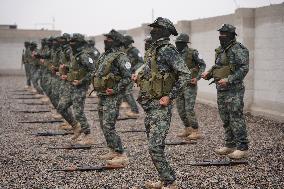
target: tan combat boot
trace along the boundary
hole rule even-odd
[[[56,112],[52,114],[52,117],[57,120],[62,119],[62,116]]]
[[[81,136],[82,131],[80,123],[78,123],[73,127],[74,135],[70,138],[74,141],[79,138],[80,134]]]
[[[76,143],[76,144],[83,145],[94,145],[95,143],[93,136],[90,134],[86,134],[82,133],[80,136],[80,140],[77,142]]]
[[[30,86],[26,85],[24,88],[24,90],[29,90]]]
[[[125,113],[126,116],[130,118],[138,118],[139,117],[139,113],[131,112],[133,111],[129,111]]]
[[[48,104],[49,102],[49,98],[46,96],[45,96],[41,98],[40,101],[45,104]]]
[[[122,108],[129,108],[130,107],[128,103],[126,102],[122,102],[120,106]]]
[[[73,128],[69,123],[64,120],[64,123],[60,125],[59,125],[58,129],[61,130],[70,130],[68,131],[73,130]]]
[[[234,150],[234,148],[222,147],[218,149],[215,149],[215,153],[216,153],[220,155],[226,155],[232,153]]]
[[[201,136],[199,132],[198,133],[198,129],[192,129],[192,131],[190,135],[189,134],[188,139],[192,140],[196,140],[201,138]]]
[[[129,159],[126,154],[126,153],[121,154],[117,153],[117,157],[116,155],[113,159],[109,160],[107,160],[107,165],[112,166],[127,166],[129,163]]]
[[[31,91],[34,95],[35,93],[36,95],[37,91],[36,89],[32,89]]]
[[[35,94],[36,99],[37,98],[41,98],[45,96],[41,94],[40,94]]]
[[[178,189],[176,182],[173,183],[167,186],[163,186],[162,189]]]
[[[99,158],[103,160],[110,160],[114,158],[120,154],[116,152],[111,149],[108,150],[110,151],[106,154],[100,156]]]
[[[183,132],[177,135],[179,137],[188,137],[192,132],[193,128],[191,127],[185,127]]]
[[[247,150],[241,151],[243,150],[236,150],[232,152],[233,153],[228,154],[228,157],[232,159],[241,159],[247,157],[248,153],[248,151]]]
[[[145,184],[145,188],[148,189],[161,189],[163,187],[163,183],[160,181],[155,182],[151,181],[146,181]]]

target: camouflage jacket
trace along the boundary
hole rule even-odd
[[[71,62],[68,71],[69,73],[80,70],[84,70],[86,73],[82,79],[80,79],[81,85],[89,85],[93,76],[95,69],[94,61],[93,60],[88,53],[86,53],[82,48],[78,53],[74,54],[71,58]]]
[[[118,81],[113,89],[113,93],[114,95],[123,93],[128,85],[131,81],[131,75],[130,71],[131,67],[130,61],[126,54],[119,48],[114,48],[116,49],[111,49],[101,54],[98,61],[98,69],[96,70],[95,77],[101,78],[104,77],[105,71],[107,66],[109,62],[108,61],[114,57],[112,56],[117,56],[113,61],[111,64],[110,69],[110,73],[115,76],[120,78],[120,80]],[[106,95],[106,93],[104,92],[98,92],[98,95]],[[121,52],[119,56],[116,55],[120,52]]]
[[[91,57],[96,63],[100,55],[100,53],[98,49],[94,47],[86,47],[85,50]]]
[[[249,70],[249,52],[247,48],[243,45],[241,43],[237,42],[234,40],[233,42],[226,47],[230,47],[224,49],[220,46],[216,49],[215,50],[216,53],[215,58],[215,65],[208,71],[209,73],[208,79],[212,78],[213,77],[212,72],[215,66],[221,66],[225,63],[221,61],[221,55],[225,52],[229,65],[232,65],[234,68],[231,73],[227,78],[224,79],[228,81],[228,86],[226,87],[222,87],[218,85],[216,85],[217,90],[226,90],[238,88],[243,88],[244,86],[243,81],[245,77]]]
[[[185,63],[174,46],[169,42],[169,38],[161,38],[152,44],[150,49],[147,52],[147,56],[145,56],[145,66],[143,70],[143,75],[142,77],[147,80],[148,80],[152,77],[151,72],[151,66],[153,59],[154,54],[156,54],[155,60],[158,68],[158,72],[163,73],[172,73],[176,74],[177,78],[169,94],[169,97],[171,100],[177,97],[178,93],[182,90],[182,87],[189,83],[191,78],[191,74]],[[143,95],[142,98],[143,100]]]
[[[130,47],[125,50],[127,51],[125,51],[127,55],[130,60],[131,66],[131,73],[134,73],[139,67],[143,65],[144,62],[141,54],[137,48],[132,46],[130,46]]]
[[[186,61],[187,61],[189,54],[192,54],[192,57],[191,57],[194,68],[195,67],[197,66],[198,68],[198,72],[196,78],[198,80],[202,79],[201,78],[201,74],[205,71],[206,65],[203,59],[199,57],[199,54],[197,50],[196,49],[192,49],[192,48],[187,47],[183,49],[180,53],[181,57],[182,57],[186,64],[187,65],[188,65]],[[189,69],[191,69],[190,67]]]

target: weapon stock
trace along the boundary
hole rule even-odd
[[[66,146],[58,147],[49,147],[46,149],[66,149],[70,150],[75,149],[82,149],[87,150],[91,149],[92,146],[90,145],[82,145],[75,144]]]

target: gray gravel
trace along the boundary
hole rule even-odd
[[[44,120],[51,119],[51,113],[29,114],[12,112],[12,110],[43,110],[49,107],[18,104],[22,102],[39,102],[39,100],[19,100],[11,99],[14,90],[22,90],[25,78],[21,76],[6,76],[0,78],[0,115],[0,188],[58,188],[62,189],[77,188],[118,189],[125,189],[135,187],[142,188],[144,181],[159,179],[147,152],[147,141],[144,133],[119,133],[130,157],[130,165],[125,169],[100,172],[73,172],[69,173],[59,172],[48,172],[48,169],[74,165],[100,165],[105,163],[97,157],[107,152],[107,148],[93,148],[89,150],[51,150],[46,148],[50,146],[59,146],[68,144],[70,136],[36,137],[29,134],[37,132],[56,129],[57,124],[19,124],[18,121],[33,120]],[[242,165],[231,167],[194,167],[186,164],[193,160],[222,159],[214,154],[213,149],[222,145],[223,131],[217,109],[200,103],[196,107],[203,139],[198,141],[196,145],[166,146],[166,152],[168,157],[177,173],[179,187],[184,189],[197,188],[239,188],[280,189],[284,188],[283,168],[284,124],[247,114],[246,118],[249,132],[250,148],[249,166]],[[116,130],[144,129],[143,122],[144,115],[141,109],[141,117],[137,120],[118,121]],[[98,117],[96,112],[86,112],[93,130],[94,136],[99,146],[104,146],[105,142],[97,121],[93,122],[93,119]],[[182,130],[181,122],[174,108],[171,130],[167,138],[168,141],[178,141],[176,134]],[[95,102],[96,98],[88,98],[86,102]],[[96,108],[96,105],[87,104],[88,108]]]

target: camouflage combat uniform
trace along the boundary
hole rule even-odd
[[[144,62],[142,56],[137,48],[131,45],[125,50],[125,51],[127,55],[130,60],[131,66],[131,73],[135,73],[135,72],[139,67],[143,65]],[[123,100],[129,104],[132,112],[137,113],[139,113],[138,107],[132,93],[134,84],[135,83],[131,81],[131,82],[127,87],[123,96],[122,99]],[[131,36],[132,41],[134,42]]]
[[[189,84],[187,86],[183,88],[183,92],[179,93],[179,94],[176,100],[176,104],[179,115],[185,127],[191,127],[194,129],[198,129],[198,121],[197,121],[194,109],[197,93],[197,85]],[[203,59],[199,58],[199,54],[197,50],[195,49],[189,48],[186,44],[186,47],[181,51],[179,51],[180,54],[188,68],[191,72],[193,78],[195,78],[198,80],[202,79],[201,78],[201,73],[203,73],[206,67],[206,65]],[[177,38],[176,43],[179,42],[183,42],[187,43],[189,42],[187,34],[180,34]],[[184,37],[185,39],[182,38]]]
[[[217,102],[220,116],[223,122],[223,126],[225,130],[225,146],[231,148],[236,148],[240,150],[244,151],[248,149],[248,143],[246,125],[244,116],[243,111],[244,103],[243,101],[245,89],[243,80],[248,72],[249,70],[249,51],[245,46],[238,42],[234,38],[225,48],[219,47],[214,51],[216,52],[215,59],[215,65],[208,71],[209,73],[207,79],[214,78],[216,84],[217,92]],[[235,27],[225,24],[217,31],[235,31]],[[224,79],[228,82],[228,85],[224,87],[217,84],[217,80]]]
[[[30,51],[29,47],[30,43],[29,42],[25,42],[25,49],[23,50],[22,59],[22,64],[24,64],[25,71],[26,77],[27,82],[26,80],[26,82],[27,86],[31,86],[31,78],[30,67],[30,63],[28,57],[30,53]]]
[[[127,85],[130,83],[131,79],[130,69],[131,67],[130,61],[126,55],[121,48],[117,47],[107,50],[101,55],[98,61],[98,68],[96,71],[94,79],[94,87],[97,92],[99,99],[98,108],[98,112],[100,123],[100,125],[107,143],[107,146],[112,150],[122,155],[124,151],[121,140],[115,129],[116,120],[119,114],[119,103],[121,99],[121,95],[125,90]],[[113,29],[109,34],[105,34],[105,36],[110,35],[114,38],[120,37],[119,39],[124,37]],[[113,94],[109,95],[105,92],[107,88],[113,89]]]
[[[144,60],[145,62],[145,67],[143,71],[139,73],[137,83],[140,89],[138,101],[143,108],[146,114],[145,121],[145,125],[147,136],[149,143],[149,152],[152,160],[159,174],[160,179],[165,186],[171,185],[176,179],[175,173],[166,159],[164,151],[165,147],[165,140],[170,127],[172,112],[172,100],[177,97],[182,88],[185,84],[190,82],[190,72],[174,46],[169,42],[169,38],[160,38],[152,43],[150,49],[148,50]],[[148,26],[155,27],[155,24],[168,29],[172,34],[177,35],[177,33],[172,23],[167,19],[159,17],[154,23]],[[161,106],[159,100],[163,96],[168,96],[171,100],[169,106]]]
[[[68,110],[71,105],[73,105],[73,111],[75,120],[66,120],[71,123],[69,124],[73,126],[76,124],[73,122],[78,122],[81,128],[79,132],[86,134],[86,135],[90,134],[90,126],[87,120],[86,116],[84,112],[84,107],[86,98],[86,94],[91,80],[94,69],[94,62],[90,56],[84,51],[84,46],[80,46],[75,50],[78,51],[71,56],[71,62],[68,68],[67,76],[67,80],[70,84],[65,85],[64,93],[60,97],[60,101],[57,107],[58,111],[62,113]],[[73,34],[71,40],[76,41],[84,42],[84,36],[80,34]],[[80,81],[80,84],[76,86],[71,83],[75,80]]]
[[[40,64],[39,60],[35,57],[32,55],[38,53],[37,44],[34,42],[32,42],[31,45],[31,47],[34,47],[34,49],[31,49],[30,61],[31,71],[31,78],[33,86],[39,95],[40,94],[44,94],[39,82],[40,82],[40,74],[41,76]]]

